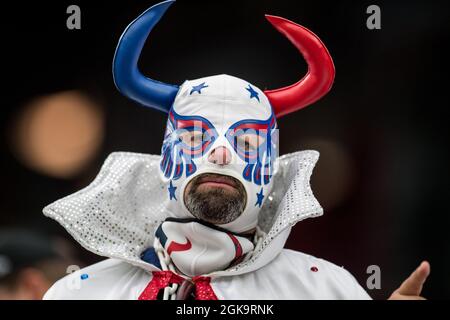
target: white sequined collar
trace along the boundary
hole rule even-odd
[[[166,217],[165,210],[167,199],[165,187],[159,182],[158,175],[160,156],[122,152],[115,152],[108,157],[95,180],[87,187],[73,194],[59,200],[45,207],[43,211],[45,215],[56,220],[86,249],[101,256],[119,259],[149,271],[160,270],[140,258],[141,253],[153,244],[155,230]],[[274,187],[261,210],[259,226],[267,234],[250,259],[226,270],[212,273],[212,277],[235,275],[249,272],[258,269],[271,261],[282,249],[293,225],[306,218],[319,216],[324,212],[310,189],[309,179],[319,155],[316,151],[307,150],[285,155],[278,158],[278,169],[273,178]]]

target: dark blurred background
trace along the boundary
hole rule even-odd
[[[316,149],[322,154],[312,177],[312,189],[325,210],[324,216],[299,223],[293,230],[287,246],[331,261],[349,270],[365,288],[368,265],[378,265],[381,269],[381,290],[367,290],[373,298],[385,299],[424,258],[430,261],[432,271],[423,293],[427,298],[450,299],[450,263],[449,214],[446,202],[449,198],[448,152],[448,56],[450,5],[443,1],[255,1],[191,1],[177,0],[154,30],[144,49],[140,64],[143,74],[165,82],[180,84],[186,79],[225,73],[248,80],[262,89],[276,88],[295,82],[306,73],[306,64],[295,48],[265,20],[264,13],[282,16],[305,26],[319,35],[333,56],[337,72],[334,87],[328,95],[314,105],[279,120],[281,154],[307,149]],[[44,217],[41,211],[44,206],[85,186],[93,179],[107,155],[115,150],[159,154],[166,120],[166,115],[139,106],[119,94],[112,81],[111,64],[116,44],[124,28],[137,16],[157,1],[63,1],[15,2],[3,8],[1,17],[2,45],[1,165],[0,228],[23,227],[73,241],[57,223]],[[67,7],[73,3],[81,7],[81,30],[66,29]],[[381,30],[368,30],[366,9],[371,3],[381,7]],[[86,265],[101,260],[76,244],[78,258]]]

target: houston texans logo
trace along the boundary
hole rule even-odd
[[[187,238],[186,239],[186,243],[179,243],[175,241],[171,241],[167,249],[167,253],[170,255],[173,252],[186,251],[190,249],[191,249],[192,245],[191,241]],[[165,248],[168,239],[162,228],[162,225],[160,225],[155,233],[156,237],[160,240],[161,245]]]
[[[186,251],[190,249],[191,249],[192,245],[190,240],[187,238],[186,237],[187,242],[183,244],[173,241],[172,240],[167,250],[167,252],[169,255],[173,252],[182,251]]]

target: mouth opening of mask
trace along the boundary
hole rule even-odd
[[[245,211],[247,204],[247,191],[242,183],[237,179],[229,175],[214,173],[201,173],[189,181],[184,189],[183,200],[187,210],[197,219],[216,225],[223,225],[231,222],[239,218]]]

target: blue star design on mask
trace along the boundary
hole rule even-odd
[[[253,87],[249,84],[248,83],[248,88],[246,88],[247,92],[248,90],[250,94],[250,99],[255,98],[260,102],[259,95],[259,93],[253,89]]]
[[[197,93],[201,94],[201,90],[204,88],[208,87],[209,86],[205,84],[205,82],[202,83],[196,86],[192,86],[192,88],[190,92],[190,96],[191,95],[195,92],[199,92]]]
[[[256,200],[255,206],[257,206],[257,204],[260,208],[261,207],[263,199],[264,199],[263,190],[263,189],[262,187],[259,193],[256,193],[257,197],[257,202]]]
[[[173,186],[172,181],[170,181],[170,184],[168,188],[169,194],[169,200],[175,199],[176,201],[177,199],[175,195],[175,190],[178,188]]]

